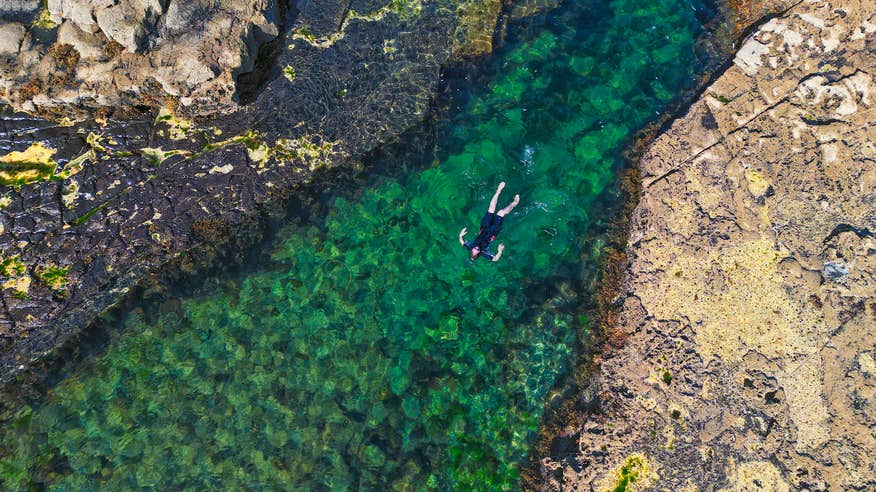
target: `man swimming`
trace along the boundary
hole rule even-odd
[[[489,252],[488,248],[491,243],[500,232],[504,217],[514,209],[519,202],[519,195],[515,195],[513,201],[503,209],[498,212],[495,211],[500,193],[505,186],[505,182],[501,182],[498,187],[490,203],[488,211],[481,221],[481,228],[476,238],[472,241],[465,242],[464,237],[468,229],[463,228],[459,235],[459,241],[462,246],[470,250],[470,260],[476,260],[480,255],[492,261],[498,261],[502,254],[504,249],[504,244],[499,244],[496,255]]]

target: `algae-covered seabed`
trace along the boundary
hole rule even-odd
[[[592,258],[580,250],[601,196],[613,185],[622,145],[678,94],[694,85],[698,65],[692,42],[702,29],[694,11],[702,6],[681,0],[569,2],[551,15],[511,29],[509,45],[492,60],[489,83],[470,86],[457,111],[444,117],[436,162],[396,178],[379,179],[358,193],[336,196],[327,213],[281,230],[264,265],[210,296],[182,299],[180,308],[146,320],[130,313],[104,353],[87,361],[1,431],[0,468],[5,489],[44,484],[66,490],[155,488],[166,489],[425,489],[487,490],[514,489],[549,390],[573,361],[575,336],[587,332],[583,320],[531,291],[556,288],[557,278],[572,277]],[[523,202],[507,219],[501,238],[507,249],[500,263],[469,262],[455,235],[463,225],[473,234],[498,181],[509,183],[500,206],[518,192]]]

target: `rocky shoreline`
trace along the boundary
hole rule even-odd
[[[873,5],[859,0],[731,2],[739,13],[738,33],[748,32],[732,64],[709,84],[697,102],[648,146],[639,164],[642,191],[631,218],[629,242],[605,311],[605,350],[592,364],[582,391],[557,424],[538,462],[540,487],[546,490],[844,490],[876,487],[872,401],[876,396],[876,296],[874,292],[876,209],[874,162],[876,15]],[[175,0],[121,2],[124,16],[92,16],[100,1],[20,1],[3,11],[1,55],[0,98],[12,106],[53,120],[5,110],[0,138],[0,383],[9,381],[74,337],[102,312],[168,268],[183,276],[213,266],[258,240],[305,184],[333,169],[358,166],[359,158],[427,119],[443,68],[459,59],[488,53],[501,35],[502,16],[520,16],[551,3],[536,0],[512,7],[499,1],[295,1],[288,10],[269,0],[244,5],[247,15],[237,24],[212,3],[191,10]],[[196,21],[203,30],[182,55],[172,47],[189,42],[175,26]],[[192,75],[181,87],[150,71],[156,65]]]
[[[0,141],[3,192],[0,196],[0,341],[0,382],[7,382],[79,332],[99,314],[169,265],[182,275],[194,273],[216,261],[226,249],[238,251],[258,240],[266,224],[281,216],[301,185],[333,168],[356,167],[359,158],[428,118],[443,66],[490,51],[505,8],[501,1],[391,1],[351,0],[315,2],[301,0],[284,14],[273,1],[259,3],[258,19],[271,19],[274,27],[262,26],[262,44],[248,45],[244,33],[229,46],[247,50],[247,63],[241,58],[211,67],[219,80],[248,63],[262,71],[262,77],[244,79],[239,94],[247,105],[228,97],[206,117],[195,96],[141,86],[126,100],[75,99],[50,84],[16,103],[15,91],[5,90],[6,100],[51,117],[56,121],[5,111]],[[58,50],[88,50],[86,45],[63,43],[60,30],[89,28],[100,43],[118,43],[107,24],[84,27],[73,2],[22,2],[3,11],[5,26],[19,24],[27,30],[19,49],[30,49],[36,64],[55,63]],[[144,14],[132,17],[153,28],[117,56],[145,61],[173,39],[168,16],[179,2],[131,2],[126,6]],[[107,60],[69,56],[69,75],[75,83]],[[218,7],[190,14],[222,24],[228,13]],[[72,105],[81,108],[72,120],[66,113]],[[6,52],[6,69],[16,68]],[[140,114],[147,119],[115,119]],[[83,9],[99,7],[82,1]]]
[[[874,238],[876,207],[873,142],[876,11],[871,3],[845,0],[812,1],[737,6],[758,27],[744,40],[731,65],[705,89],[700,99],[649,146],[638,166],[642,176],[642,195],[633,213],[621,286],[604,315],[608,342],[574,408],[553,430],[555,436],[539,461],[542,490],[866,490],[876,486],[876,464],[873,459],[874,331],[876,324]]]

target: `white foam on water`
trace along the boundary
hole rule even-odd
[[[534,161],[533,157],[536,149],[533,146],[526,144],[523,149],[520,161],[523,165],[527,175],[532,175],[534,168]]]

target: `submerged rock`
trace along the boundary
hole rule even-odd
[[[876,211],[873,120],[876,115],[876,4],[852,0],[811,2],[776,2],[780,9],[745,40],[732,64],[672,126],[651,145],[641,162],[643,193],[632,219],[625,284],[614,316],[626,345],[605,355],[600,370],[602,407],[576,436],[579,451],[568,457],[545,457],[542,464],[552,490],[601,486],[620,491],[624,463],[641,454],[651,463],[654,490],[870,490],[876,486],[872,368],[873,347],[876,343],[876,248],[869,228]]]
[[[5,98],[16,108],[51,114],[58,122],[4,110],[0,144],[3,179],[0,189],[0,319],[0,380],[5,381],[70,338],[139,282],[172,263],[175,271],[192,272],[226,250],[238,250],[258,239],[265,224],[282,213],[296,186],[325,169],[347,164],[427,119],[443,66],[460,57],[489,51],[483,41],[498,22],[499,2],[484,6],[470,0],[343,0],[324,2],[239,2],[124,1],[108,5],[96,0],[57,1],[5,4],[2,27],[14,35],[26,29],[17,53],[4,56],[0,72]],[[144,120],[121,120],[113,117],[133,112],[152,115]],[[74,120],[88,115],[94,116],[77,125]]]

